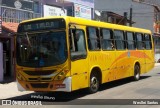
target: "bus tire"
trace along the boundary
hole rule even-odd
[[[137,63],[134,67],[134,74],[133,79],[134,81],[138,81],[140,78],[140,67]]]
[[[100,83],[98,76],[94,71],[92,74],[91,72],[90,80],[90,84],[88,90],[89,93],[94,93],[98,91]]]

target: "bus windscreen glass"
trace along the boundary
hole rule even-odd
[[[66,39],[66,35],[65,31],[58,31],[54,32],[37,33],[33,34],[18,34],[17,37],[16,49],[17,49],[16,53],[17,57],[17,63],[19,66],[32,67],[36,67],[36,68],[40,67],[44,67],[53,66],[61,64],[65,62],[67,58],[67,52]]]

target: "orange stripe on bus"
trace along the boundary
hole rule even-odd
[[[128,51],[130,52],[126,52],[122,54],[113,62],[111,66],[115,64],[117,60],[118,61],[121,60],[121,59],[126,57],[133,57],[142,58],[146,58],[151,60],[151,58],[149,56],[144,53],[146,52],[136,51]],[[128,53],[130,53],[130,55],[128,56]]]

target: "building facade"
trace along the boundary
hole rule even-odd
[[[1,14],[0,12],[2,19],[2,21],[7,22],[13,22],[18,23],[22,21],[27,19],[31,19],[36,17],[40,17],[41,16],[40,12],[41,14],[40,7],[39,8],[40,4],[38,1],[39,0],[35,1],[37,0],[32,1],[34,0],[1,0]]]
[[[139,4],[141,3],[134,2],[131,0],[95,0],[95,7],[93,7],[97,10],[102,11],[109,11],[119,14],[123,16],[125,11],[126,13],[127,11],[127,17],[129,20],[130,14],[130,8],[132,8],[132,19],[135,23],[131,26],[138,27],[152,30],[152,32],[154,31],[153,27],[154,15],[154,8],[152,6],[144,4]]]
[[[160,1],[158,0],[133,0],[133,1],[145,4],[150,5],[154,7],[154,31],[153,35],[154,43],[155,47],[154,45],[155,51],[155,58],[156,62],[160,63]]]
[[[15,50],[14,49],[14,36],[11,36],[11,33],[15,33],[17,30],[18,25],[21,21],[38,17],[41,17],[41,3],[38,1],[40,0],[0,0],[0,64],[2,68],[0,70],[0,82],[2,82],[10,80],[10,81],[15,80],[15,76],[14,65],[15,64],[14,55]]]

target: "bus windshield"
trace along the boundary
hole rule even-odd
[[[21,66],[30,67],[44,67],[56,65],[60,64],[65,62],[67,58],[67,52],[66,39],[66,35],[65,31],[61,31],[53,32],[49,31],[51,32],[36,33],[30,34],[29,33],[19,34],[17,36],[17,42],[16,46],[17,50],[16,54],[17,58],[17,64]]]

